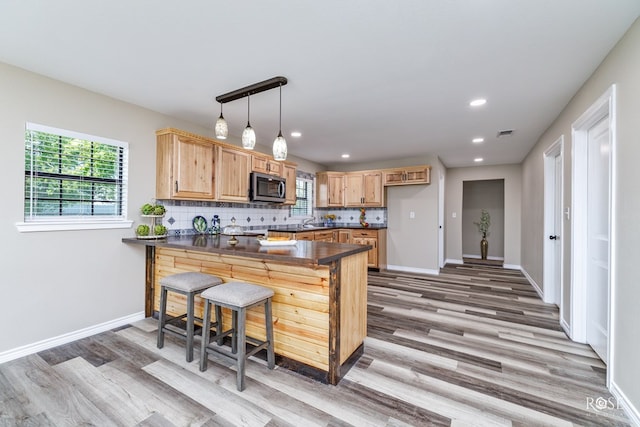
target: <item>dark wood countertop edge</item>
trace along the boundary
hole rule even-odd
[[[150,239],[122,238],[123,243],[147,246],[162,247],[208,253],[250,258],[271,260],[271,261],[313,266],[316,265],[327,265],[342,258],[370,250],[373,247],[369,245],[349,245],[351,248],[337,254],[315,259],[311,258],[306,258],[277,254],[271,254],[259,252],[245,252],[237,250],[233,248],[223,248],[201,247],[197,246],[173,243],[165,238],[156,240]],[[326,242],[308,242],[318,244],[331,244]]]

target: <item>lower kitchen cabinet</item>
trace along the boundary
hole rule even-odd
[[[349,229],[340,229],[336,231],[337,235],[336,242],[339,243],[350,243],[352,242],[351,235],[351,230]]]
[[[330,230],[326,231],[315,231],[314,234],[314,239],[315,241],[334,242],[334,232],[333,230]]]
[[[283,231],[269,231],[269,236],[276,237],[285,237],[296,240],[306,240],[330,242],[341,243],[369,245],[373,247],[368,252],[368,267],[378,269],[386,269],[387,265],[386,244],[387,229],[333,229],[327,230],[293,232]]]
[[[385,269],[387,264],[386,249],[386,229],[382,229],[378,230],[351,230],[351,241],[355,244],[361,244],[370,245],[373,247],[368,252],[368,267],[379,269]]]
[[[308,231],[306,232],[301,232],[295,233],[292,235],[292,239],[299,240],[308,240],[312,241],[315,240],[315,233],[312,231]]]

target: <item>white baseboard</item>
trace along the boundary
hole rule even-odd
[[[449,263],[450,264],[457,264],[461,265],[463,264],[463,260],[451,259],[446,259],[445,262],[445,264]]]
[[[394,271],[398,271],[410,273],[422,274],[435,275],[439,275],[439,270],[427,269],[416,268],[403,266],[391,265],[387,265],[387,270]]]
[[[628,416],[632,424],[636,426],[640,426],[640,410],[633,405],[626,395],[622,392],[614,381],[611,382],[610,390],[612,394],[617,400],[619,406],[621,406],[624,411]]]
[[[470,254],[463,254],[463,258],[480,259],[481,259],[481,256],[480,255]],[[504,261],[504,257],[488,256],[487,255],[487,259],[490,260],[499,260]]]
[[[539,295],[540,299],[544,301],[544,297],[543,292],[539,285],[536,282],[528,273],[524,268],[520,267],[520,269],[523,274]]]
[[[65,334],[13,349],[8,350],[0,353],[0,364],[48,349],[103,332],[146,318],[144,312],[139,312],[103,323]]]
[[[520,265],[512,264],[503,264],[503,268],[508,269],[518,270],[523,271],[522,267]]]
[[[560,320],[560,324],[567,336],[573,341],[571,328],[570,326],[565,320],[561,318]]]

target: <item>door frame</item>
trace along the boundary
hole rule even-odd
[[[543,268],[543,302],[558,304],[560,311],[560,319],[563,327],[568,328],[564,320],[563,311],[564,306],[563,302],[564,262],[564,222],[560,222],[560,230],[558,231],[560,238],[560,283],[554,283],[555,275],[555,262],[554,255],[556,243],[548,238],[554,230],[555,226],[555,215],[557,215],[557,207],[555,207],[556,194],[556,186],[555,179],[558,174],[561,180],[560,200],[564,202],[564,134],[544,152],[544,205]],[[555,301],[556,286],[560,288],[560,301]],[[555,158],[560,156],[560,171],[556,170],[556,163]],[[561,211],[564,206],[560,206]]]
[[[443,268],[445,264],[445,241],[444,237],[445,215],[444,201],[445,185],[445,176],[442,171],[439,172],[438,207],[438,224],[439,228],[438,233],[439,249],[438,260],[439,268]]]
[[[587,194],[588,160],[587,131],[599,121],[608,116],[608,121],[610,136],[609,204],[610,211],[609,238],[609,259],[608,340],[607,349],[609,365],[607,371],[607,383],[609,387],[612,376],[614,359],[613,354],[615,335],[613,322],[615,306],[612,302],[615,298],[616,284],[616,262],[615,239],[617,227],[616,214],[617,199],[615,189],[617,188],[616,179],[616,85],[612,84],[572,125],[572,195],[573,217],[572,225],[571,300],[571,338],[576,341],[586,343],[586,286],[587,264]]]

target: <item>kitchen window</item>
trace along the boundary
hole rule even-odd
[[[302,178],[296,178],[296,204],[290,208],[290,217],[305,217],[312,216],[313,184],[313,180]]]
[[[25,132],[24,221],[16,225],[20,231],[39,231],[106,228],[129,228],[133,222],[126,219],[128,143],[27,122]]]

